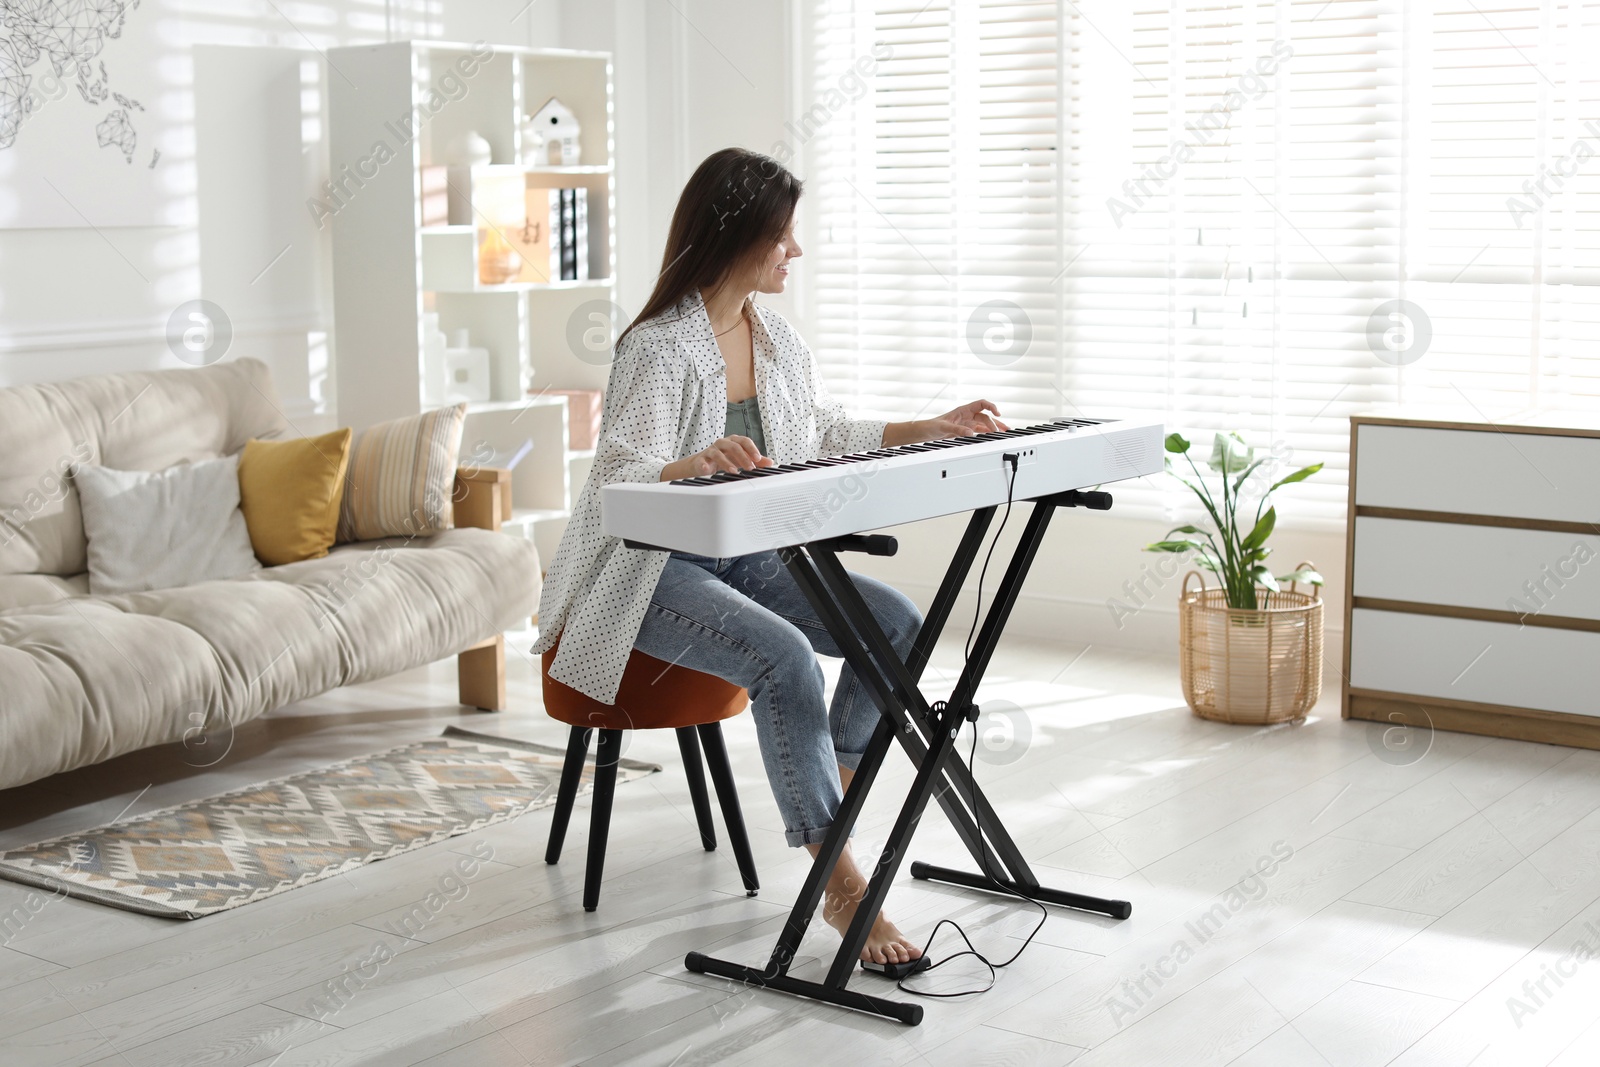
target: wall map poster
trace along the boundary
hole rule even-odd
[[[161,23],[173,21],[156,0],[0,0],[0,228],[116,227],[176,224],[182,220],[170,216],[184,198],[168,186],[171,173],[168,112],[183,94],[181,54],[163,45]]]

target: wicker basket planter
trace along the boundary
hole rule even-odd
[[[1242,724],[1268,724],[1303,718],[1320,695],[1323,652],[1323,605],[1314,585],[1312,593],[1302,593],[1294,586],[1279,592],[1260,591],[1262,607],[1252,610],[1229,608],[1223,588],[1209,588],[1198,571],[1185,575],[1180,601],[1181,682],[1186,700],[1196,715],[1209,720]],[[1191,579],[1199,578],[1199,588],[1191,590]]]

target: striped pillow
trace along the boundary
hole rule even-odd
[[[338,526],[339,543],[394,537],[426,536],[453,527],[453,491],[466,407],[465,403],[371,426],[357,434],[352,443]]]

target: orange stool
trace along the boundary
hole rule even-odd
[[[633,649],[614,704],[603,704],[550,677],[549,669],[560,643],[542,653],[542,687],[545,710],[551,717],[572,726],[546,853],[546,863],[558,863],[587,754],[591,730],[599,731],[583,908],[593,912],[597,906],[623,734],[624,730],[674,728],[682,754],[703,847],[714,851],[716,841],[700,754],[702,745],[720,803],[724,820],[747,895],[755,896],[759,885],[719,722],[740,714],[748,704],[747,690],[714,676],[665,662]]]

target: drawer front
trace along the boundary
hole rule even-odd
[[[1600,716],[1600,633],[1363,609],[1353,610],[1350,639],[1350,682],[1353,687],[1369,690],[1576,714]]]
[[[1357,516],[1352,592],[1356,596],[1554,616],[1600,620],[1600,535],[1569,533]]]
[[[1362,506],[1405,508],[1562,521],[1600,522],[1600,438],[1364,424],[1357,424],[1356,431],[1356,504]]]

